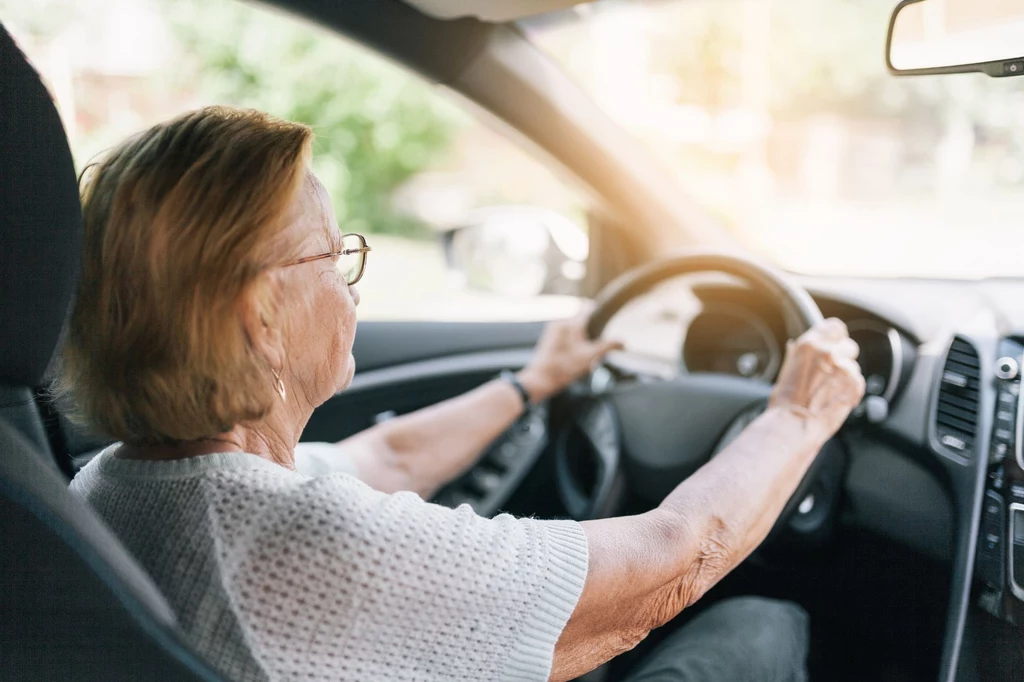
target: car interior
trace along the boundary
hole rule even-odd
[[[667,347],[665,353],[617,353],[565,393],[532,408],[482,454],[476,466],[442,489],[433,501],[450,507],[469,503],[480,515],[510,514],[578,520],[648,511],[763,410],[788,341],[824,317],[840,317],[859,346],[869,394],[839,434],[824,448],[763,546],[690,610],[588,679],[625,671],[666,633],[716,601],[745,593],[792,599],[811,613],[810,678],[828,680],[1024,680],[1024,402],[1020,398],[1024,340],[1024,280],[1003,277],[973,281],[808,276],[783,273],[724,242],[720,233],[678,201],[674,181],[511,21],[530,13],[564,8],[566,0],[364,0],[357,2],[274,0],[270,4],[358,42],[470,101],[595,197],[584,289],[595,304],[588,332]],[[46,398],[47,375],[75,289],[81,241],[81,213],[71,152],[50,94],[6,30],[0,30],[0,242],[0,615],[0,680],[222,680],[184,641],[168,605],[145,573],[93,513],[66,490],[69,479],[107,443],[71,424]],[[353,352],[359,368],[351,387],[317,409],[301,439],[337,442],[382,420],[458,395],[526,362],[543,326],[541,322],[405,322],[361,321]],[[885,59],[894,76],[974,70],[993,76],[1016,75],[1017,52],[931,64],[893,44]],[[902,0],[888,29],[891,44],[901,9],[939,0]]]

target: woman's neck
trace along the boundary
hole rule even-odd
[[[125,443],[115,451],[117,458],[153,461],[164,461],[188,458],[224,452],[245,452],[259,456],[287,468],[294,470],[294,442],[288,442],[274,434],[265,434],[253,429],[238,426],[228,432],[199,440],[160,444],[147,444]]]

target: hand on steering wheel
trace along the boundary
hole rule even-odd
[[[807,418],[808,425],[821,430],[823,436],[830,437],[836,433],[863,397],[865,390],[865,381],[856,359],[860,348],[849,336],[845,324],[837,319],[831,318],[817,324],[798,338],[788,342],[786,357],[768,404],[788,408]]]
[[[547,324],[535,348],[533,358],[517,376],[534,402],[540,402],[560,392],[574,381],[588,372],[610,351],[623,348],[620,342],[600,339],[592,340],[587,336],[587,326],[593,307],[588,305],[582,312],[573,318],[553,321]]]
[[[786,406],[808,418],[805,423],[825,436],[836,432],[864,393],[864,382],[856,362],[858,350],[839,320],[826,321],[809,293],[783,273],[744,256],[714,252],[697,252],[650,263],[623,274],[600,293],[588,324],[589,337],[598,339],[611,318],[630,301],[670,278],[698,272],[720,272],[736,277],[778,301],[791,337],[787,357],[774,388],[763,382],[720,374],[685,374],[658,381],[628,382],[572,406],[556,440],[556,463],[559,491],[567,510],[578,519],[613,513],[619,490],[627,489],[636,500],[657,504],[680,482],[706,463],[726,442],[769,404]],[[843,470],[838,444],[831,440],[814,463],[780,516],[776,528],[784,528],[814,484],[820,470]]]

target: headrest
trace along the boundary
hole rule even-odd
[[[70,307],[81,264],[82,218],[74,164],[61,121],[47,90],[5,28],[0,23],[0,383],[35,386],[40,385],[58,343],[62,326]]]

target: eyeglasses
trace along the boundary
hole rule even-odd
[[[354,233],[342,235],[342,250],[306,257],[284,264],[284,267],[301,264],[323,259],[337,257],[336,267],[350,286],[355,284],[362,278],[365,268],[367,253],[372,250],[362,235]]]

